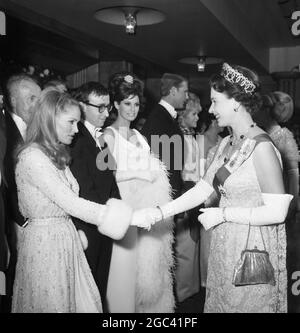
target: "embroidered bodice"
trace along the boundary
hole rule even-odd
[[[38,147],[32,146],[27,148],[20,154],[16,167],[16,181],[18,189],[18,197],[20,210],[24,217],[29,219],[38,218],[58,217],[68,215],[74,216],[91,223],[100,222],[100,218],[104,211],[105,206],[99,205],[95,203],[78,197],[79,187],[68,166],[63,170],[59,170],[43,152]]]

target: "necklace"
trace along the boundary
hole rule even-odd
[[[233,133],[230,137],[230,145],[232,146],[236,146],[242,142],[246,137],[250,130],[256,126],[256,123],[252,123],[249,127],[246,132],[238,137],[234,138]]]
[[[236,150],[241,149],[239,148],[243,145],[242,144],[247,137],[247,135],[251,129],[255,127],[256,125],[256,123],[252,123],[249,127],[246,132],[238,137],[234,138],[233,133],[230,137],[229,144],[229,148],[224,159],[224,163],[227,163],[235,148],[238,147]]]

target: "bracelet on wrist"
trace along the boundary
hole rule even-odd
[[[222,210],[222,214],[223,222],[228,222],[226,216],[225,211],[225,207],[223,207]]]
[[[160,206],[156,206],[157,210],[158,208],[161,214],[161,220],[164,221],[164,217],[162,209],[161,210]]]

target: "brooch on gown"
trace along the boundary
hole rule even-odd
[[[221,185],[219,185],[218,188],[218,190],[222,197],[223,196],[225,199],[227,196],[227,194],[225,188]]]

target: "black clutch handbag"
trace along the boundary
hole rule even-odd
[[[268,284],[275,285],[275,280],[274,269],[271,263],[269,258],[269,254],[266,250],[266,248],[261,229],[259,226],[263,244],[265,250],[258,250],[256,246],[253,250],[248,249],[248,243],[250,231],[250,223],[249,225],[247,239],[245,249],[242,251],[241,256],[236,265],[234,271],[232,283],[236,286],[241,286],[261,284]]]

